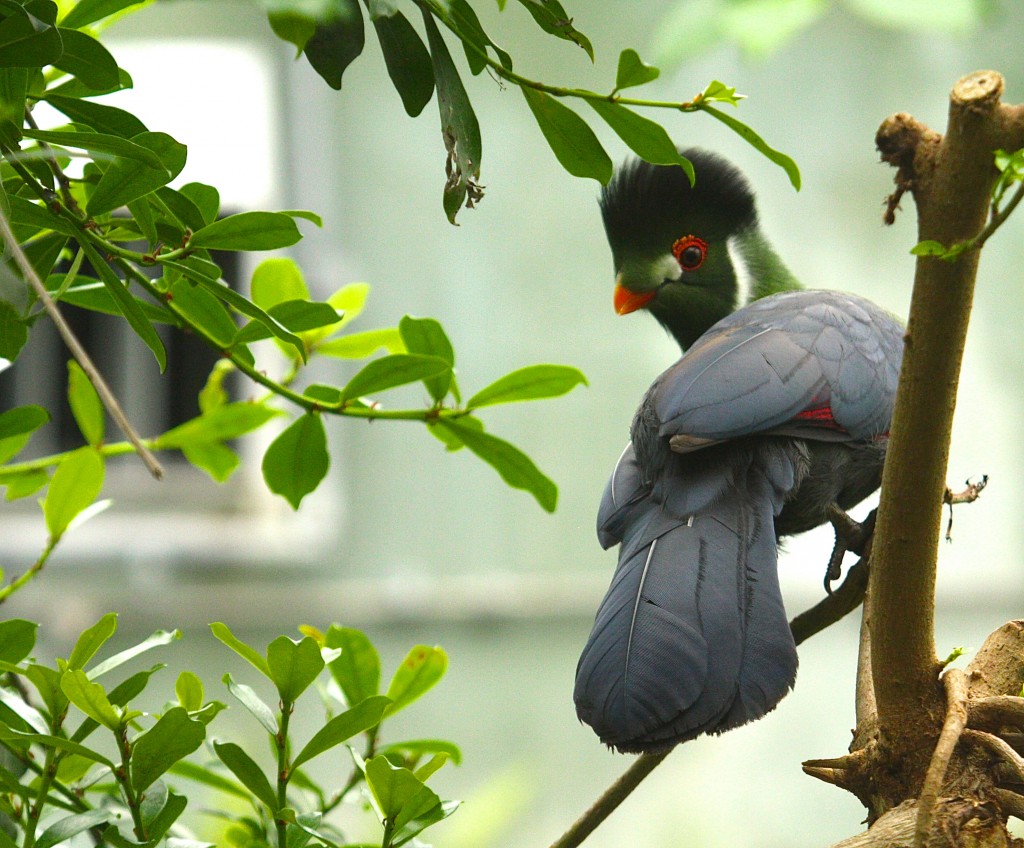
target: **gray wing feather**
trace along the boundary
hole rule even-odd
[[[694,343],[686,355],[660,378],[652,401],[662,437],[680,434],[719,441],[772,430],[793,421],[797,414],[813,406],[830,405],[835,421],[854,439],[872,438],[888,431],[902,352],[902,328],[896,320],[866,300],[835,292],[808,291],[787,293],[763,299],[721,321]]]

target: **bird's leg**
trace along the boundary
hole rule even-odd
[[[948,487],[944,490],[943,503],[949,505],[949,516],[945,536],[947,542],[952,542],[953,506],[957,504],[974,502],[988,483],[988,475],[984,474],[978,482],[972,484],[969,478],[965,483],[966,488],[960,492],[955,493]]]
[[[840,578],[842,562],[846,553],[851,551],[860,556],[864,555],[873,533],[877,509],[873,509],[863,522],[858,522],[833,502],[827,506],[826,513],[835,533],[835,544],[829,561],[824,580],[824,588],[828,594],[832,595],[831,584]]]

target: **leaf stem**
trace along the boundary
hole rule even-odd
[[[13,594],[29,583],[43,568],[55,548],[59,538],[55,539],[51,537],[37,560],[22,574],[4,586],[0,587],[0,605],[4,602]]]
[[[148,837],[146,828],[142,819],[141,808],[141,800],[135,792],[131,782],[130,773],[130,762],[132,746],[128,736],[128,724],[123,722],[116,732],[121,758],[120,768],[115,769],[114,775],[122,790],[126,804],[131,814],[135,836],[139,842],[148,842]]]
[[[287,807],[287,789],[291,774],[288,753],[289,748],[288,737],[290,718],[294,708],[293,701],[282,701],[278,733],[274,736],[278,757],[277,780],[277,797],[278,809],[275,816],[275,821],[278,838],[278,848],[287,848],[287,821],[281,816],[281,812]]]

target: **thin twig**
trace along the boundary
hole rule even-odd
[[[947,700],[946,717],[929,765],[918,801],[913,848],[924,848],[927,844],[933,821],[936,806],[950,760],[960,738],[964,734],[968,716],[967,701],[967,675],[959,669],[950,669],[943,677]]]
[[[603,793],[597,800],[550,848],[575,848],[580,845],[665,758],[671,751],[655,754],[644,754],[638,757],[624,774]]]
[[[160,480],[164,473],[161,465],[136,432],[101,374],[63,317],[39,276],[28,260],[13,234],[6,216],[0,210],[0,234],[11,252],[19,268],[43,305],[72,355],[82,368],[95,388],[104,405],[127,438],[131,443],[153,477]]]
[[[953,505],[975,502],[988,483],[988,475],[984,474],[979,482],[973,483],[969,480],[965,481],[966,489],[955,493],[947,487],[943,497],[943,503],[949,506],[949,516],[945,536],[947,542],[952,542],[953,510]]]

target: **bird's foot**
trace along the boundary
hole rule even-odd
[[[953,508],[954,504],[971,503],[978,498],[988,482],[988,475],[984,474],[979,481],[972,483],[970,479],[965,481],[966,489],[955,493],[948,487],[944,490],[943,503],[949,506],[949,516],[945,536],[947,542],[952,542]]]
[[[863,522],[858,522],[833,502],[827,508],[827,516],[835,532],[835,544],[829,561],[824,580],[824,587],[828,595],[832,594],[831,584],[841,577],[842,561],[848,551],[863,557],[868,549],[874,530],[877,509],[873,510]]]

